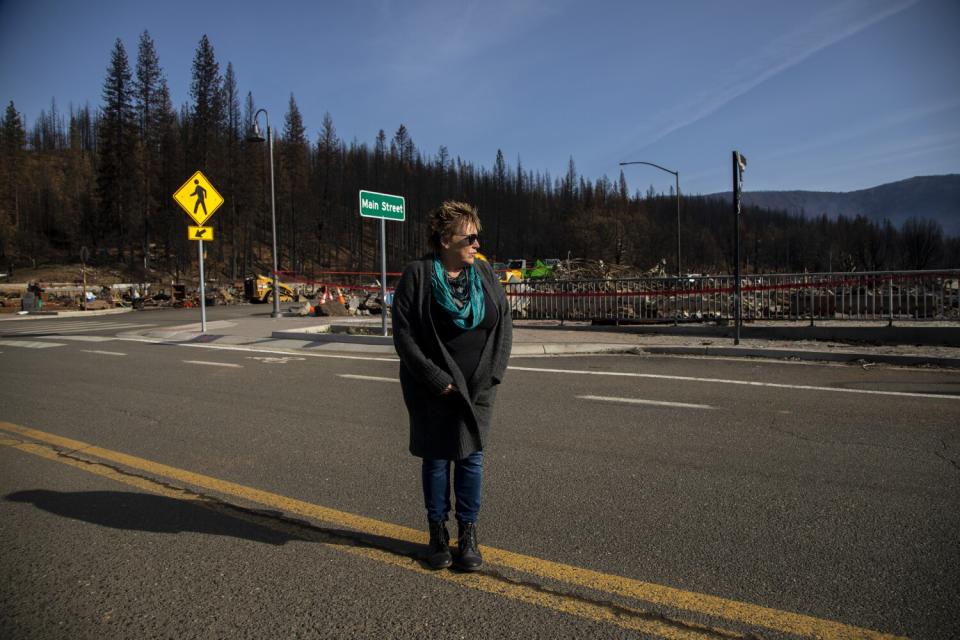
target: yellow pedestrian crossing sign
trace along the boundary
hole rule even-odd
[[[205,240],[209,241],[214,239],[214,231],[213,227],[201,226],[196,226],[188,225],[188,239],[193,240]]]
[[[223,203],[224,199],[201,172],[197,171],[173,194],[173,198],[196,223],[202,227],[206,221],[210,218]]]

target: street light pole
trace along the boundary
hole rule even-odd
[[[265,117],[268,147],[269,153],[270,175],[271,202],[272,240],[272,249],[273,271],[272,279],[273,291],[272,299],[273,307],[271,318],[280,317],[278,270],[277,236],[276,227],[275,195],[274,178],[273,143],[273,133],[269,123],[269,115],[266,109],[261,108],[254,114],[251,131],[246,140],[250,142],[263,142],[264,138],[259,129],[258,122],[259,113],[263,113]]]
[[[676,184],[676,237],[677,241],[676,258],[676,270],[678,279],[682,277],[681,264],[681,248],[680,235],[681,231],[680,216],[680,199],[679,172],[671,170],[651,162],[639,161],[631,161],[629,162],[619,162],[620,166],[636,164],[641,164],[651,166],[671,174],[675,176]]]
[[[740,224],[742,197],[742,183],[743,175],[747,162],[746,157],[735,150],[732,153],[733,185],[734,232],[734,321],[735,327],[734,344],[739,346],[742,321],[741,281],[740,264],[741,260],[740,251]]]

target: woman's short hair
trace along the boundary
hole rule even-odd
[[[434,251],[439,252],[442,248],[441,242],[449,239],[468,223],[472,223],[475,227],[478,234],[481,230],[481,224],[476,207],[469,204],[457,201],[446,201],[430,212],[428,220],[430,236],[429,241]]]

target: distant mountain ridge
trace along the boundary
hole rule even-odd
[[[887,217],[897,228],[910,217],[933,219],[940,223],[947,236],[960,236],[960,173],[935,176],[919,176],[862,190],[846,192],[790,191],[750,191],[745,189],[743,193],[744,204],[775,210],[784,210],[794,214],[804,213],[808,218],[826,214],[831,220],[841,214],[848,217],[861,215],[880,223]],[[710,194],[706,197],[731,198],[731,192]]]

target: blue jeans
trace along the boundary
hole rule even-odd
[[[461,460],[431,459],[424,458],[422,462],[422,483],[428,518],[431,522],[446,522],[450,508],[450,462],[454,463],[454,488],[456,499],[456,519],[461,522],[476,522],[480,508],[483,467],[483,451],[478,451]]]

